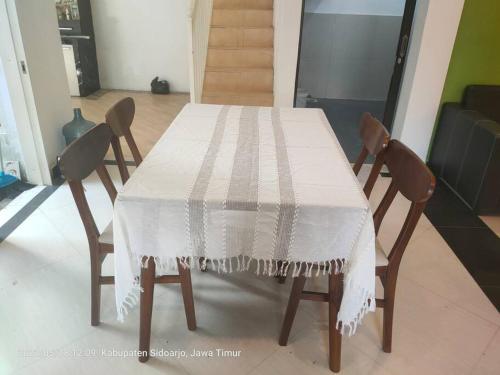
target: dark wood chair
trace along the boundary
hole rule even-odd
[[[387,166],[392,178],[391,183],[373,217],[374,221],[375,232],[378,234],[381,224],[389,208],[398,192],[411,202],[411,206],[397,238],[388,256],[378,241],[376,243],[376,276],[380,277],[384,290],[384,298],[375,300],[376,306],[384,309],[383,326],[383,351],[390,353],[392,346],[392,337],[393,315],[397,277],[400,263],[404,252],[421,215],[435,188],[435,177],[419,157],[399,141],[391,140],[381,161]],[[330,356],[330,369],[337,373],[340,369],[341,347],[341,334],[336,328],[338,310],[342,299],[342,274],[329,274],[329,285],[327,293],[312,292],[303,290],[306,281],[306,277],[302,274],[294,280],[279,340],[279,345],[286,346],[291,328],[300,299],[324,302],[329,302],[329,334]]]
[[[363,143],[363,147],[353,168],[354,173],[358,175],[361,168],[369,155],[375,157],[375,161],[372,167],[368,178],[363,189],[368,200],[370,196],[377,179],[383,166],[383,154],[390,140],[390,136],[385,126],[369,113],[364,113],[361,118],[360,137]],[[276,272],[275,277],[280,284],[286,283],[286,275]],[[278,261],[278,269],[282,268],[282,261]]]
[[[390,136],[385,126],[369,113],[364,113],[361,119],[360,133],[360,137],[363,143],[363,147],[353,167],[354,172],[357,176],[363,164],[369,155],[376,157],[368,179],[365,184],[364,188],[364,192],[367,198],[369,198],[376,181],[383,165],[383,153],[389,142]]]
[[[131,97],[127,97],[117,102],[109,109],[105,115],[105,121],[111,128],[113,132],[111,143],[120,174],[123,184],[127,181],[130,176],[127,167],[126,162],[123,155],[123,151],[121,147],[120,138],[124,137],[131,152],[136,166],[139,166],[143,160],[136,143],[133,137],[130,129],[135,115],[135,102]]]
[[[87,200],[82,182],[86,178],[96,170],[113,204],[117,196],[117,192],[108,172],[103,163],[113,134],[109,126],[101,124],[91,129],[69,145],[65,149],[58,158],[60,170],[67,180],[72,193],[85,229],[89,245],[91,265],[91,326],[97,326],[100,322],[100,303],[101,285],[114,284],[114,276],[103,276],[101,270],[102,264],[107,255],[114,252],[113,241],[112,223],[111,222],[101,234],[98,230]],[[186,315],[189,329],[195,329],[196,324],[190,274],[189,270],[179,265],[179,275],[171,275],[156,277],[153,272],[152,281],[159,283],[180,283],[184,301]],[[152,297],[151,297],[149,323],[151,319]],[[143,307],[141,302],[141,316]],[[141,292],[141,301],[143,297]]]

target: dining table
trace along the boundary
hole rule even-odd
[[[114,205],[113,224],[116,304],[118,319],[124,321],[127,313],[139,301],[141,268],[145,259],[154,259],[157,274],[167,274],[177,269],[177,261],[193,269],[207,266],[222,274],[252,269],[254,273],[272,276],[283,272],[295,277],[304,272],[308,278],[327,273],[343,273],[343,294],[337,318],[343,332],[353,334],[366,312],[375,310],[375,233],[370,205],[324,112],[317,108],[280,108],[228,105],[186,104],[181,111],[119,192]]]

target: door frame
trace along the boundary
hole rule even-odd
[[[0,26],[1,30],[0,35],[0,58],[2,63],[8,94],[8,102],[2,103],[11,114],[12,121],[17,133],[22,159],[20,161],[23,166],[27,181],[30,183],[39,185],[51,183],[51,176],[46,162],[42,139],[40,134],[35,135],[33,119],[31,114],[30,107],[27,99],[19,60],[25,60],[19,58],[18,53],[20,46],[15,43],[19,44],[19,35],[16,35],[12,29],[16,27],[14,10],[15,4],[10,0],[0,0]]]
[[[384,115],[382,121],[390,133],[392,133],[393,126],[403,80],[404,72],[408,54],[410,47],[411,34],[415,13],[417,0],[406,0],[396,53],[396,57],[388,93],[387,94]]]
[[[410,46],[411,34],[414,18],[417,0],[406,0],[396,52],[396,58],[391,79],[389,90],[386,99],[386,104],[384,110],[383,123],[390,133],[392,129],[402,84],[406,59]],[[295,84],[293,106],[296,107],[296,102],[299,78],[301,50],[302,46],[302,40],[303,24],[306,0],[302,0],[302,5],[299,36],[297,62],[296,67]],[[401,63],[397,63],[400,56],[402,60]],[[406,42],[402,39],[405,38]]]
[[[307,0],[302,0],[301,3],[301,14],[299,30],[299,39],[298,43],[297,60],[296,69],[294,91],[293,103],[293,107],[296,107],[297,92],[298,88],[299,74],[300,66],[300,62],[302,43],[302,39],[303,25],[305,9],[305,1]]]

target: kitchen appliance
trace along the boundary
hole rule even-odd
[[[94,33],[91,10],[90,0],[56,0],[55,3],[63,47],[63,52],[70,89],[72,96],[87,96],[100,89],[99,77]]]

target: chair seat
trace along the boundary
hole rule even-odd
[[[389,262],[387,257],[379,240],[377,238],[376,241],[376,265],[377,267],[382,266],[387,266]]]
[[[113,245],[113,222],[111,221],[104,230],[99,237],[99,243]]]

